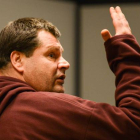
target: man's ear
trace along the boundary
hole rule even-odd
[[[26,56],[22,53],[17,51],[13,51],[10,56],[12,66],[19,72],[22,73],[24,69],[23,64],[23,60],[25,59],[22,59]]]

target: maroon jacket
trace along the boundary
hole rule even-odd
[[[0,140],[140,140],[140,48],[134,37],[130,35],[119,35],[121,36],[116,36],[109,40],[105,43],[108,61],[111,69],[116,76],[116,91],[115,95],[116,103],[116,107],[110,105],[106,103],[95,103],[95,102],[86,100],[70,95],[58,93],[40,92],[36,91],[24,82],[14,78],[10,77],[1,76],[0,79]]]

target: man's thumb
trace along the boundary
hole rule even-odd
[[[112,36],[108,30],[107,29],[103,29],[101,32],[102,37],[104,41],[106,41],[110,38],[112,37]]]

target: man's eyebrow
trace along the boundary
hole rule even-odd
[[[59,46],[50,45],[46,47],[46,48],[50,50],[51,49],[62,50],[60,51],[64,52],[64,49],[63,48]]]

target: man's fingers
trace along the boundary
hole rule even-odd
[[[109,9],[112,20],[116,18],[117,14],[115,8],[114,7],[110,7],[110,11]]]
[[[120,7],[118,5],[115,9],[116,12],[120,18],[121,19],[127,20],[125,18],[125,16],[122,12]]]
[[[115,30],[116,34],[115,32],[115,35],[130,34],[131,34],[131,30],[128,22],[125,17],[125,16],[122,12],[120,7],[118,5],[116,8],[112,7],[110,7],[110,13],[113,23]]]
[[[102,37],[104,41],[106,41],[110,38],[112,37],[112,36],[108,30],[107,29],[103,29],[101,32]]]
[[[115,9],[117,13],[122,13],[121,8],[118,6],[117,5]]]

